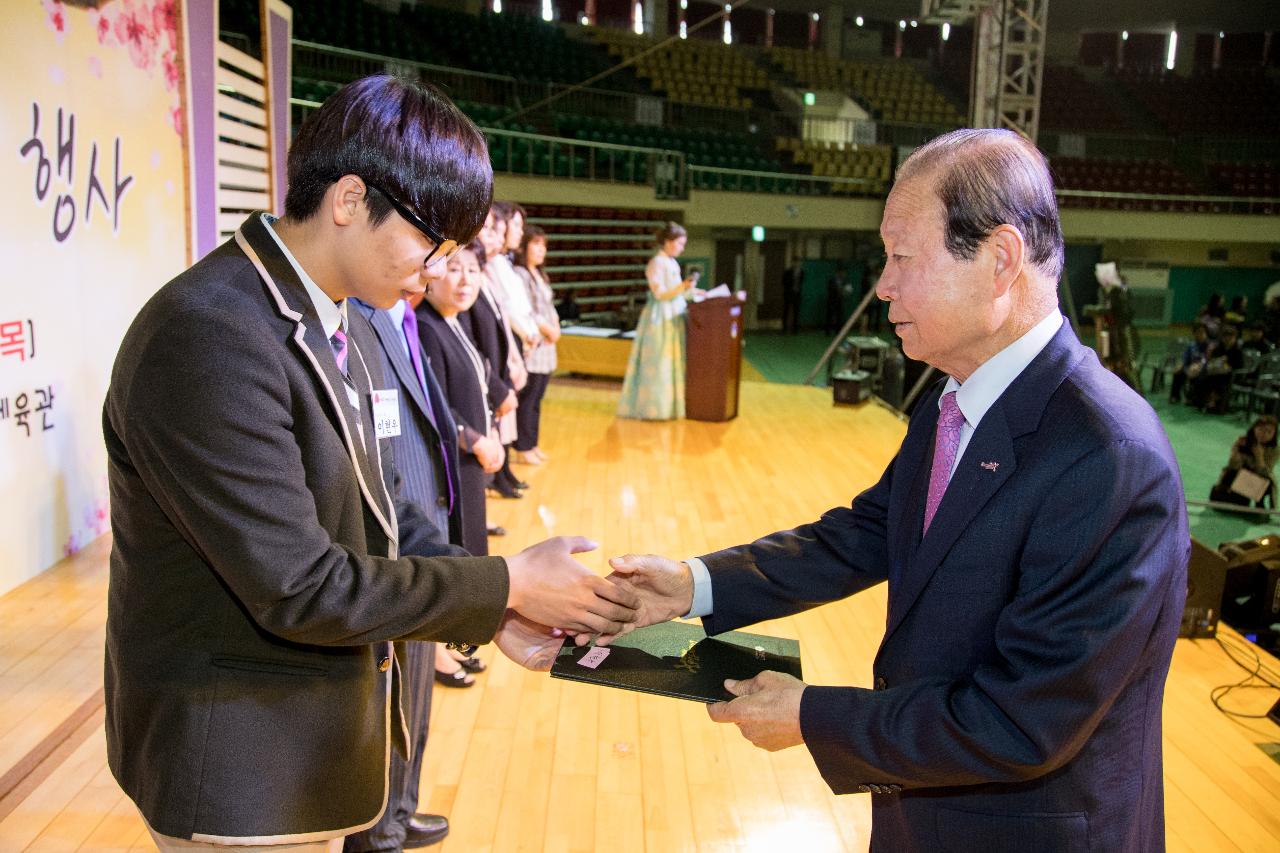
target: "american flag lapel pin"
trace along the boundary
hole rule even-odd
[[[980,463],[980,467],[985,470],[993,472],[996,471],[1000,463],[992,461],[993,462],[984,462]]]

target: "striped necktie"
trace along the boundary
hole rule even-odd
[[[340,325],[329,340],[334,353],[335,359],[339,370],[345,379],[349,381],[348,362],[347,336]]]
[[[349,405],[358,413],[360,412],[360,401],[359,392],[354,383],[348,370],[348,359],[349,351],[347,335],[340,326],[329,339],[337,366],[343,379],[344,387]],[[363,420],[357,414],[357,427],[363,443],[364,431]]]

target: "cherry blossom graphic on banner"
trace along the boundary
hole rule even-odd
[[[187,254],[184,166],[182,0],[14,0],[5,4],[6,49],[0,57],[6,85],[0,95],[0,176],[15,192],[11,203],[0,207],[0,247],[11,262],[0,288],[0,538],[0,594],[26,580],[110,529],[100,409],[116,351],[126,327],[147,298],[185,266]]]

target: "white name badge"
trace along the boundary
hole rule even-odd
[[[377,438],[387,438],[401,435],[400,414],[397,389],[371,391],[372,405],[372,414]]]

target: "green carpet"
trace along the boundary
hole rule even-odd
[[[814,368],[833,337],[821,332],[803,331],[791,336],[773,332],[753,332],[744,337],[744,353],[747,359],[768,381],[783,384],[802,384],[806,375]],[[822,386],[826,384],[825,368],[815,380],[813,384]]]
[[[1187,499],[1207,501],[1209,492],[1227,461],[1231,445],[1244,431],[1247,425],[1240,415],[1219,416],[1203,414],[1187,406],[1170,404],[1165,393],[1146,396],[1163,423],[1180,465]],[[818,361],[832,339],[823,332],[805,331],[794,335],[765,332],[752,332],[744,341],[746,358],[769,382],[800,384]],[[1269,520],[1262,516],[1240,516],[1197,507],[1188,507],[1191,535],[1213,548],[1222,542],[1250,538],[1280,531],[1280,518]],[[1143,351],[1163,352],[1169,334],[1183,334],[1182,330],[1154,330],[1142,329]],[[826,385],[826,373],[823,369],[813,384]]]

